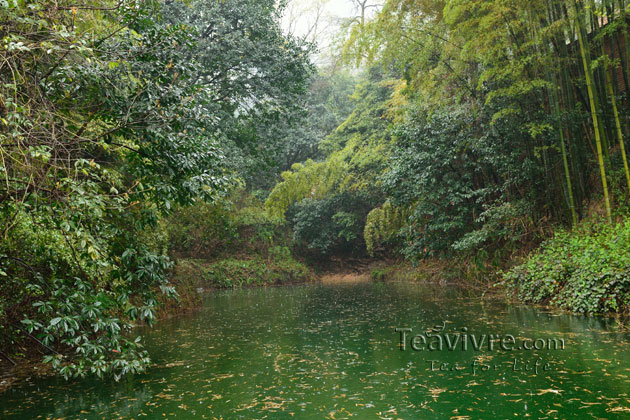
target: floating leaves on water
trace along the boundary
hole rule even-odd
[[[439,419],[516,418],[513,413],[534,418],[622,418],[629,416],[630,334],[606,334],[609,343],[601,343],[603,327],[590,318],[540,315],[536,309],[499,305],[481,307],[477,300],[453,300],[441,289],[429,295],[420,285],[396,284],[378,289],[369,283],[358,285],[282,288],[213,293],[203,310],[158,324],[154,329],[141,332],[150,350],[156,354],[156,366],[145,374],[130,378],[128,383],[76,382],[29,383],[12,394],[2,394],[0,412],[10,418],[128,418],[273,419],[277,418],[384,419]],[[500,371],[477,372],[431,372],[426,369],[425,353],[399,351],[394,327],[409,326],[419,333],[447,318],[446,330],[467,326],[470,331],[511,333],[525,337],[567,337],[566,349],[561,352],[522,352],[517,356],[526,361],[541,357],[552,359],[557,370],[545,375],[509,371],[509,363],[515,355],[499,352],[434,352],[430,358],[466,367],[474,360],[500,365]]]
[[[561,394],[563,391],[564,390],[552,389],[539,389],[537,395],[541,395],[549,393],[557,394]]]

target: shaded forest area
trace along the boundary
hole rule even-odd
[[[630,299],[630,177],[625,142],[630,132],[630,80],[629,6],[622,0],[436,1],[388,0],[381,4],[355,0],[357,15],[341,24],[331,63],[314,65],[315,43],[286,33],[280,23],[287,4],[267,0],[185,1],[86,1],[81,4],[67,1],[4,2],[1,6],[0,125],[0,355],[6,363],[40,354],[61,376],[122,375],[144,370],[151,361],[140,342],[126,338],[135,323],[152,323],[167,306],[195,304],[197,287],[234,287],[307,281],[333,261],[384,260],[419,266],[459,267],[460,282],[500,282],[511,295],[525,302],[551,303],[576,312],[596,313],[627,310]]]

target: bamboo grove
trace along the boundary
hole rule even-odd
[[[395,129],[399,136],[393,148],[393,158],[383,178],[385,187],[391,185],[390,197],[394,203],[413,210],[407,231],[413,242],[441,223],[435,232],[443,234],[460,222],[462,229],[444,247],[459,249],[484,242],[498,226],[512,225],[509,236],[522,240],[552,219],[574,225],[592,210],[596,203],[602,203],[602,214],[609,221],[626,210],[630,188],[630,175],[625,143],[630,133],[629,71],[629,7],[624,1],[486,0],[419,1],[389,0],[373,18],[361,24],[350,25],[343,50],[347,60],[381,65],[400,78],[406,103]],[[466,169],[467,163],[455,160],[448,170],[469,175],[471,181],[456,194],[437,194],[430,200],[447,202],[428,211],[422,204],[439,184],[425,191],[421,182],[414,185],[419,192],[401,196],[405,178],[422,172],[406,161],[412,160],[418,142],[425,141],[425,152],[436,134],[421,135],[408,131],[419,117],[426,120],[419,126],[427,127],[444,113],[459,113],[469,120],[467,138],[451,151],[479,164]],[[458,222],[447,203],[469,206],[473,209]],[[483,150],[474,150],[474,145],[487,136],[498,136]],[[440,221],[439,213],[446,214],[452,225]],[[424,243],[410,254],[418,254],[428,244]],[[452,132],[450,143],[457,143],[456,134]],[[512,228],[520,224],[523,228],[516,231]]]
[[[583,203],[588,196],[589,162],[596,159],[606,215],[610,222],[612,201],[609,183],[610,172],[617,171],[620,159],[624,175],[625,184],[622,193],[617,194],[617,200],[623,202],[630,189],[630,179],[624,141],[629,132],[628,117],[628,74],[629,70],[627,6],[621,1],[546,1],[517,5],[513,10],[493,10],[504,22],[505,34],[502,38],[509,50],[502,58],[508,60],[498,64],[513,72],[506,81],[508,85],[489,93],[486,100],[493,100],[496,95],[520,100],[522,104],[513,106],[521,112],[525,111],[523,104],[537,104],[553,116],[554,127],[531,126],[529,131],[534,142],[538,133],[546,129],[554,132],[562,164],[548,169],[551,176],[563,180],[563,195],[573,225],[584,214]],[[455,2],[449,9],[451,22],[457,26],[462,25],[465,14],[471,10]],[[587,111],[590,118],[582,118],[582,124],[575,124],[570,115],[579,115],[579,111]],[[551,142],[537,147],[556,146]],[[613,163],[612,154],[620,154]],[[622,103],[621,115],[618,103]]]
[[[357,86],[354,113],[318,145],[325,158],[320,162],[297,166],[282,175],[283,179],[272,191],[266,206],[273,212],[284,215],[294,204],[303,210],[310,203],[336,196],[365,194],[371,204],[367,212],[359,206],[346,206],[362,227],[369,251],[398,247],[411,261],[430,256],[459,254],[508,254],[525,243],[533,244],[548,236],[555,222],[571,226],[595,212],[609,221],[627,211],[630,180],[625,143],[630,132],[628,7],[623,1],[387,0],[374,16],[348,22],[341,50],[348,63],[368,65],[364,83]],[[382,221],[390,205],[406,215],[403,225]],[[362,96],[367,88],[376,91],[379,84],[389,88],[378,96]],[[379,232],[378,226],[396,226],[393,231]],[[288,211],[294,227],[303,225]],[[357,118],[363,108],[368,110],[363,119]],[[360,121],[379,120],[371,126]],[[375,244],[373,238],[388,238]],[[348,180],[367,179],[364,183]]]

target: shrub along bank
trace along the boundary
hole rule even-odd
[[[559,230],[554,237],[543,243],[539,250],[531,254],[524,263],[514,268],[504,275],[504,282],[511,295],[525,302],[551,304],[571,311],[583,313],[596,313],[625,311],[630,303],[630,219],[614,224],[600,223],[590,220],[582,223],[571,231]]]

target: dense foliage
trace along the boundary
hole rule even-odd
[[[379,68],[372,68],[362,78],[351,97],[354,106],[352,111],[342,123],[319,143],[319,149],[326,159],[293,164],[291,170],[281,173],[282,179],[272,190],[265,204],[268,212],[278,217],[286,217],[294,233],[294,244],[316,256],[328,256],[334,253],[363,253],[365,249],[363,237],[363,232],[368,212],[383,203],[384,196],[379,176],[385,170],[391,139],[389,128],[393,117],[389,113],[392,107],[389,102],[396,81],[386,77]]]
[[[245,169],[234,161],[245,161],[249,152],[241,141],[247,128],[270,121],[281,121],[300,108],[293,99],[305,92],[310,71],[307,45],[282,35],[278,24],[280,10],[274,1],[195,2],[95,1],[79,5],[67,1],[7,2],[0,6],[0,29],[2,36],[0,79],[0,223],[3,232],[0,247],[0,348],[19,353],[24,342],[38,348],[61,374],[67,377],[89,373],[122,375],[143,370],[149,362],[139,340],[128,340],[128,331],[137,322],[153,322],[160,295],[177,295],[168,277],[173,264],[165,254],[169,243],[160,219],[175,207],[188,205],[200,199],[212,202],[220,199]]]
[[[198,284],[208,287],[219,288],[234,288],[252,286],[261,286],[273,284],[290,284],[296,282],[305,282],[313,279],[312,271],[304,264],[295,260],[292,256],[288,247],[279,246],[271,248],[268,258],[257,256],[250,258],[224,258],[210,264],[197,263],[189,261],[182,262],[183,265],[189,264],[193,266],[191,271],[197,278]]]
[[[196,1],[186,2],[166,2],[163,13],[165,22],[174,25],[184,23],[194,29],[196,45],[193,58],[197,66],[194,83],[207,92],[203,115],[199,115],[200,120],[208,126],[208,132],[221,139],[221,150],[227,158],[225,164],[251,187],[265,187],[295,148],[286,147],[285,131],[300,124],[309,106],[307,81],[313,69],[308,58],[313,46],[284,34],[278,24],[283,10],[283,2],[260,0]]]
[[[398,232],[380,232],[390,238],[398,237],[404,254],[413,260],[424,256],[496,250],[537,238],[549,221],[575,224],[586,212],[589,201],[600,193],[609,219],[613,203],[624,203],[629,186],[618,183],[628,175],[624,139],[628,132],[625,96],[628,85],[628,67],[626,10],[623,2],[540,1],[504,3],[493,0],[479,2],[467,0],[415,2],[404,0],[387,0],[375,15],[349,26],[343,50],[348,61],[380,66],[401,79],[386,106],[393,107],[394,137],[385,171],[377,175],[391,203],[408,211],[409,217]]]
[[[348,22],[342,48],[346,61],[369,66],[353,95],[354,109],[348,118],[318,144],[321,155],[292,166],[273,189],[265,206],[278,217],[285,217],[294,231],[294,244],[326,255],[365,248],[372,255],[398,249],[412,262],[431,257],[471,257],[499,264],[521,247],[531,247],[547,237],[551,225],[576,226],[580,220],[599,211],[610,224],[614,215],[625,218],[630,187],[625,138],[630,134],[628,99],[630,64],[627,6],[623,1],[546,0],[521,2],[454,0],[421,1],[386,0],[373,15],[365,14]],[[617,310],[622,304],[625,289],[618,291],[617,306],[592,304],[586,299],[566,305],[582,311]],[[527,280],[518,269],[525,294],[537,276]],[[362,12],[374,4],[362,1]],[[598,279],[587,287],[597,289]]]
[[[400,125],[397,131],[397,140],[391,160],[391,168],[383,177],[384,186],[394,205],[409,209],[409,223],[402,229],[408,245],[403,250],[410,257],[479,249],[487,245],[512,241],[522,241],[530,228],[530,216],[536,204],[536,191],[542,191],[542,170],[534,160],[524,157],[519,149],[522,134],[513,130],[509,124],[496,123],[489,129],[490,113],[481,109],[474,119],[471,108],[464,106],[452,106],[443,110],[429,111],[423,108],[411,108],[405,123]]]
[[[331,133],[350,115],[354,108],[354,104],[351,97],[356,83],[356,78],[342,71],[334,71],[329,75],[323,69],[312,79],[310,89],[304,100],[305,115],[293,125],[288,127],[273,126],[282,130],[280,140],[283,145],[283,161],[280,169],[284,171],[290,169],[291,165],[297,162],[303,162],[309,159],[320,160],[326,156],[320,149],[321,142]]]
[[[178,297],[172,282],[173,259],[205,258],[202,273],[212,286],[227,287],[310,278],[310,272],[294,255],[324,259],[336,256],[390,256],[397,250],[414,263],[426,257],[459,257],[502,261],[524,243],[535,244],[546,237],[551,223],[578,227],[574,233],[560,233],[522,265],[506,275],[508,285],[524,301],[553,303],[583,312],[618,310],[628,303],[626,251],[628,223],[613,225],[613,217],[626,218],[630,185],[625,139],[630,133],[630,63],[627,6],[623,1],[544,0],[504,2],[496,0],[386,0],[379,8],[362,1],[361,16],[346,24],[341,47],[346,61],[365,65],[355,76],[331,66],[315,75],[309,56],[315,46],[282,32],[279,23],[285,3],[268,0],[192,1],[132,1],[90,0],[86,3],[46,1],[0,3],[0,230],[0,357],[10,348],[15,357],[31,344],[64,376],[124,374],[143,370],[150,361],[139,340],[128,339],[133,324],[153,322],[163,296]],[[604,225],[579,225],[589,213],[602,213]]]
[[[294,245],[305,248],[310,251],[314,251],[317,256],[329,256],[334,253],[339,254],[349,253],[362,248],[363,243],[362,236],[362,227],[373,198],[365,192],[339,192],[321,199],[304,199],[292,205],[287,218],[292,226]]]
[[[550,222],[576,227],[580,219],[602,212],[610,225],[614,216],[626,219],[630,179],[626,153],[630,60],[626,1],[549,0],[518,2],[454,0],[428,1],[386,0],[374,17],[349,26],[344,48],[347,60],[382,65],[403,79],[390,102],[403,105],[396,116],[387,168],[378,177],[387,198],[386,207],[372,210],[364,231],[368,250],[373,250],[379,243],[397,241],[404,255],[412,260],[433,256],[475,255],[502,261],[517,249],[545,238]],[[559,234],[523,265],[505,277],[522,300],[553,303],[580,312],[618,311],[629,302],[624,258],[628,241],[623,223]],[[400,221],[397,211],[407,216]]]
[[[619,311],[630,305],[630,221],[616,224],[592,223],[583,223],[571,232],[561,231],[548,241],[523,264],[515,268],[505,276],[505,282],[512,294],[524,301],[534,303],[552,303],[568,310],[585,313],[597,313]]]

